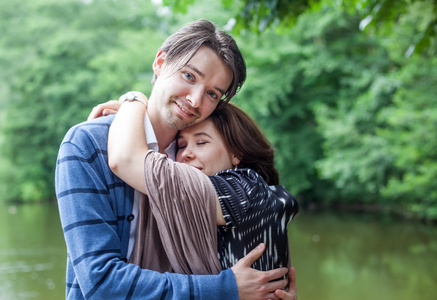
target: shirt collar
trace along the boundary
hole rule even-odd
[[[144,121],[144,126],[146,135],[147,143],[149,150],[158,151],[159,151],[159,147],[155,132],[154,131],[152,124],[148,115],[148,113],[146,110]],[[176,141],[174,139],[164,151],[170,159],[175,160]]]

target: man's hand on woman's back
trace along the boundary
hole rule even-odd
[[[260,244],[231,268],[236,279],[239,295],[239,299],[248,299],[252,300],[261,299],[281,299],[275,295],[275,290],[283,290],[288,284],[288,280],[284,279],[276,280],[287,274],[289,270],[286,268],[280,268],[268,271],[261,271],[251,268],[252,263],[259,258],[265,250],[265,244]],[[289,296],[293,297],[289,290],[285,299],[295,299],[287,297]],[[288,285],[293,288],[293,286]]]

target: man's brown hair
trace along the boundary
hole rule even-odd
[[[226,103],[236,94],[243,84],[246,78],[246,66],[241,53],[234,39],[227,33],[218,29],[214,23],[206,20],[201,19],[190,23],[183,27],[175,33],[168,37],[159,50],[166,52],[165,63],[176,71],[186,66],[189,61],[196,53],[201,46],[205,45],[212,49],[223,61],[231,70],[233,74],[233,78],[230,86],[222,98]],[[156,80],[156,73],[152,80],[153,84]]]

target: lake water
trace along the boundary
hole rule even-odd
[[[57,299],[64,299],[66,252],[57,206],[53,205],[34,205],[8,206],[0,205],[0,300],[42,299],[46,300]]]
[[[437,299],[437,228],[407,221],[396,221],[388,217],[364,214],[334,213],[323,213],[303,213],[296,218],[296,222],[289,227],[290,232],[292,259],[296,269],[299,300],[367,300],[426,300]]]
[[[414,299],[429,300],[437,298],[437,227],[365,214],[337,213],[319,213],[301,212],[290,226],[290,241],[293,264],[296,266],[299,300],[351,300],[382,299],[410,300]],[[56,205],[38,205],[6,206],[2,205],[0,211],[0,300],[48,299],[64,299],[66,251]]]

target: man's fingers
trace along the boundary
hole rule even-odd
[[[283,278],[288,272],[288,269],[286,268],[278,268],[269,271],[265,271],[264,273],[264,277],[265,281],[269,282],[272,281]],[[288,280],[286,279],[282,279],[286,282],[288,282]],[[283,288],[287,285],[285,285],[280,288]]]
[[[274,295],[280,299],[285,300],[297,300],[297,296],[295,291],[275,290]]]
[[[261,256],[265,249],[265,245],[262,243],[250,252],[244,257],[237,262],[237,265],[241,265],[241,264],[246,267],[251,267],[252,264]]]
[[[241,259],[231,268],[234,273],[237,283],[239,291],[239,297],[242,299],[281,299],[275,295],[275,291],[284,289],[288,283],[288,279],[283,278],[288,272],[288,268],[282,268],[266,271],[259,271],[251,268],[252,264],[260,257],[265,250],[265,244],[261,243],[254,249],[244,257]]]
[[[280,290],[284,289],[287,285],[288,282],[287,279],[281,279],[283,280],[278,280],[270,282],[265,285],[267,293],[268,292],[273,292],[279,289]]]
[[[297,290],[296,289],[296,278],[295,269],[294,267],[290,267],[288,275],[289,283],[289,289]]]
[[[280,298],[281,299],[285,299],[286,295],[287,297],[287,292],[283,290],[276,290],[274,293],[276,297]]]
[[[271,293],[267,294],[264,298],[270,300],[281,300],[281,298],[276,295],[276,291],[275,293]]]
[[[294,294],[286,292],[287,291],[281,290],[276,290],[274,294],[274,295],[280,299],[287,300],[295,300],[296,298],[296,296]]]
[[[281,289],[277,289],[274,294],[279,298],[285,300],[297,300],[297,292],[296,279],[295,270],[294,266],[289,268],[288,277],[288,281],[289,279],[288,285],[286,290]]]

